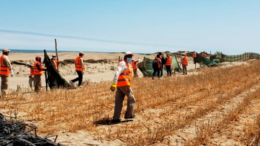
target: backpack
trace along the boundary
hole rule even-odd
[[[153,59],[152,67],[154,68],[158,68],[158,60],[156,58],[154,61]]]

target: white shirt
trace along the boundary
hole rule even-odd
[[[113,84],[117,84],[117,81],[119,76],[123,71],[127,71],[128,69],[127,65],[125,61],[121,61],[118,65],[117,70],[116,69],[113,81]]]

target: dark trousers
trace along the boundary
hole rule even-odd
[[[159,71],[159,76],[162,77],[163,75],[163,68],[160,68]]]
[[[167,74],[168,75],[172,76],[171,75],[171,66],[166,66]]]
[[[76,78],[70,81],[74,82],[73,83],[77,81],[79,81],[78,85],[79,87],[82,83],[83,75],[82,71],[76,71],[78,75],[78,78]]]
[[[183,74],[186,74],[187,76],[187,66],[186,65],[182,65],[183,69]]]
[[[156,75],[156,72],[159,79],[160,75],[160,69],[158,68],[154,68],[153,77]]]

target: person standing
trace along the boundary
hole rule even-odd
[[[139,61],[139,59],[135,60],[132,60],[132,64],[131,62],[133,69],[134,77],[138,77],[137,71],[138,67],[137,64]]]
[[[172,58],[169,53],[168,55],[167,53],[166,61],[165,66],[166,64],[167,76],[171,76],[172,70],[171,72]]]
[[[201,54],[202,57],[206,57],[205,51],[204,50]]]
[[[55,54],[53,54],[51,60],[56,70],[58,71],[58,65],[59,63]]]
[[[33,67],[33,77],[34,75],[33,81],[34,79],[35,92],[37,92],[37,93],[41,91],[42,84],[41,81],[41,77],[44,73],[42,72],[47,69],[43,67],[42,66],[41,62],[41,58],[40,56],[36,56],[36,57]]]
[[[33,90],[33,84],[34,80],[33,77],[34,79],[33,75],[34,77],[33,72],[33,68],[34,64],[30,64],[28,61],[26,65],[27,66],[30,68],[29,83],[30,89]]]
[[[154,77],[157,73],[157,75],[160,80],[160,70],[162,62],[161,64],[161,61],[159,53],[153,61],[153,65],[152,63],[153,66],[152,66],[154,70],[152,77],[152,80],[154,80]]]
[[[78,81],[78,87],[83,87],[81,86],[82,82],[83,76],[85,69],[84,63],[83,60],[84,53],[83,52],[79,52],[79,56],[76,57],[75,62],[75,69],[78,75],[78,77],[70,81],[70,82],[73,86],[74,82]]]
[[[164,58],[162,53],[160,52],[159,51],[159,56],[161,64],[159,70],[159,76],[162,77],[163,75],[163,65],[164,65],[166,61],[165,58]]]
[[[195,50],[192,55],[194,60],[194,64],[196,64],[196,60],[197,54]]]
[[[118,65],[117,69],[115,73],[112,86],[110,88],[111,91],[115,91],[115,89],[117,89],[115,97],[115,103],[113,119],[111,122],[113,123],[117,123],[121,122],[120,116],[121,114],[124,98],[126,95],[127,97],[127,109],[124,118],[127,119],[131,118],[129,119],[135,118],[134,110],[135,102],[135,98],[132,91],[131,85],[131,81],[132,75],[133,75],[132,70],[129,64],[132,62],[132,58],[133,54],[130,52],[126,52],[124,56],[124,60],[121,60]]]
[[[1,96],[2,98],[6,98],[7,96],[7,92],[9,81],[8,83],[9,79],[9,76],[10,74],[12,78],[14,74],[12,68],[10,61],[8,57],[10,50],[9,50],[6,48],[5,47],[2,51],[2,56],[0,58],[0,68],[1,84]]]
[[[186,54],[182,53],[184,54],[182,54],[183,58],[181,62],[182,62],[183,74],[183,75],[187,75],[187,71],[188,61],[188,56],[187,58]]]

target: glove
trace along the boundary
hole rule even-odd
[[[11,70],[11,77],[15,76],[14,75],[13,70]]]
[[[113,93],[116,89],[117,87],[117,84],[113,84],[110,88],[110,89]]]

